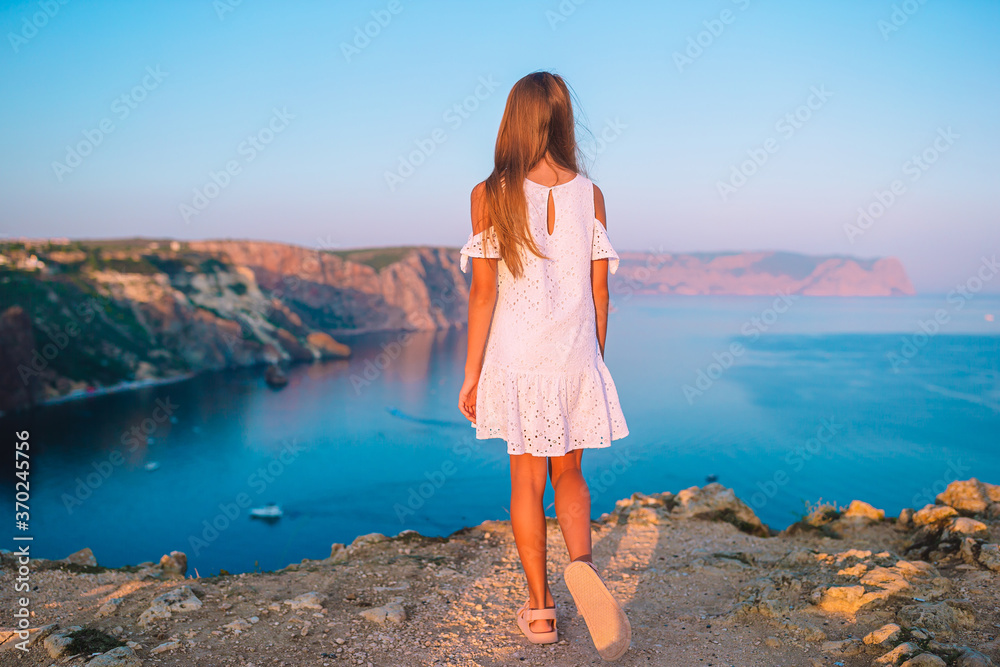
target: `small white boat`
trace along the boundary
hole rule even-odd
[[[153,471],[159,468],[161,464],[157,461],[151,461],[144,464],[145,470],[149,471]]]
[[[283,514],[283,510],[276,504],[272,503],[265,506],[251,509],[250,512],[251,517],[266,519],[279,519]]]

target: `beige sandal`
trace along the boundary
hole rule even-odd
[[[585,621],[595,646],[602,659],[610,661],[620,658],[628,649],[631,641],[630,624],[624,610],[608,589],[594,564],[586,561],[573,561],[566,568],[564,572],[565,581],[578,609]]]
[[[531,642],[537,644],[548,644],[558,642],[558,632],[556,628],[556,612],[555,607],[551,608],[533,609],[529,608],[529,601],[526,601],[517,614],[517,622],[520,629]],[[547,619],[552,621],[552,630],[545,632],[536,632],[531,629],[530,625],[533,621]]]

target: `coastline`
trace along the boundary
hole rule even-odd
[[[19,410],[0,411],[0,418],[14,416],[28,411],[68,402],[85,400],[117,393],[133,391],[156,386],[167,385],[191,379],[205,371],[198,372],[189,372],[166,378],[152,378],[143,380],[127,381],[106,386],[98,387],[91,390],[77,390],[64,395],[46,399],[35,404]]]
[[[164,385],[167,385],[191,379],[205,371],[189,372],[166,378],[152,378],[141,380],[127,381],[104,387],[99,387],[92,390],[78,390],[65,395],[42,401],[34,407],[43,407],[71,401],[83,400],[100,396]]]
[[[633,627],[633,644],[620,665],[828,665],[924,665],[989,666],[1000,658],[1000,640],[993,624],[1000,621],[1000,487],[973,479],[954,483],[929,506],[892,517],[860,500],[844,508],[822,507],[779,533],[765,526],[732,491],[718,484],[621,499],[614,510],[593,522],[595,557],[609,586],[626,607]],[[555,519],[548,520],[551,579],[563,642],[545,647],[527,644],[512,619],[526,592],[509,521],[488,521],[436,539],[405,531],[396,536],[362,535],[349,545],[333,544],[329,558],[302,561],[274,571],[203,577],[185,576],[187,558],[175,551],[160,560],[117,569],[99,568],[88,548],[61,561],[35,560],[31,572],[35,613],[22,665],[82,664],[84,656],[68,657],[68,633],[78,626],[119,645],[115,659],[93,664],[218,665],[224,656],[239,663],[417,665],[596,664],[597,654],[559,574],[568,560]],[[12,585],[17,570],[11,553],[0,553],[0,579]],[[0,632],[0,656],[18,637]],[[14,586],[6,585],[0,599],[13,609]]]
[[[208,368],[195,371],[190,371],[173,376],[160,378],[150,378],[142,380],[126,381],[106,386],[98,387],[91,390],[77,390],[64,395],[46,399],[35,404],[19,410],[4,412],[0,410],[0,417],[13,416],[25,411],[48,407],[54,405],[74,401],[81,401],[111,394],[135,391],[147,388],[168,385],[193,379],[207,373],[218,372],[222,373],[236,371],[259,368],[265,368],[275,364],[267,361],[256,362],[258,363],[216,369]],[[285,360],[281,365],[292,367],[306,364],[344,361],[348,357],[330,357],[310,360]]]

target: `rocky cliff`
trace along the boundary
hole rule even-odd
[[[0,411],[17,409],[70,394],[94,392],[138,382],[164,380],[203,371],[261,364],[347,356],[350,350],[330,336],[328,323],[293,298],[259,286],[253,269],[230,261],[223,253],[197,249],[176,242],[118,241],[62,244],[5,244],[0,255],[0,340]]]
[[[459,269],[457,251],[444,248],[415,247],[385,248],[340,252],[318,250],[278,243],[250,241],[206,241],[187,244],[191,249],[224,258],[233,264],[248,267],[261,287],[289,304],[311,325],[335,333],[403,329],[438,329],[466,322],[468,279]]]
[[[901,263],[895,257],[866,260],[840,256],[811,256],[782,252],[758,252],[711,254],[680,254],[623,252],[620,266],[611,284],[612,294],[633,293],[651,293],[693,295],[711,294],[724,295],[769,295],[787,293],[815,296],[894,296],[914,294],[914,289]]]
[[[973,479],[953,482],[931,506],[904,510],[896,517],[857,499],[844,508],[825,504],[780,533],[765,526],[732,490],[716,484],[625,498],[592,525],[595,562],[613,595],[623,604],[632,625],[632,645],[617,664],[635,666],[738,665],[742,667],[809,666],[992,667],[1000,656],[1000,487]],[[210,575],[189,568],[185,554],[174,551],[158,560],[116,569],[98,566],[99,544],[58,561],[34,558],[31,567],[35,612],[26,631],[0,626],[0,664],[35,666],[79,664],[93,653],[103,653],[88,665],[379,665],[592,665],[600,663],[587,628],[560,574],[569,559],[555,519],[548,519],[547,546],[560,642],[546,646],[530,645],[517,629],[514,615],[528,595],[509,521],[490,521],[441,537],[423,536],[409,529],[392,538],[375,533],[358,537],[349,545],[334,543],[328,558],[303,560],[276,571]],[[0,549],[0,605],[17,607],[18,556]]]

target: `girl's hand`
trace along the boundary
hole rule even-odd
[[[476,407],[477,391],[479,378],[466,376],[465,380],[461,389],[458,404],[459,408],[464,415],[475,425],[476,419]]]

